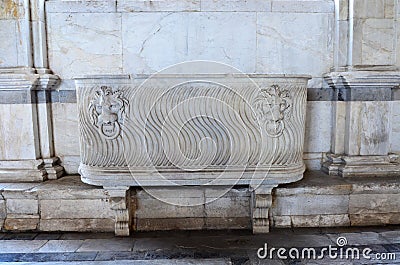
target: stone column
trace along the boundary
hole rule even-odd
[[[130,233],[131,221],[130,194],[128,186],[119,187],[104,187],[108,194],[110,199],[111,209],[114,210],[115,216],[115,236],[129,236]]]
[[[400,83],[400,72],[397,72],[399,61],[395,54],[400,50],[396,46],[397,33],[396,29],[397,25],[395,12],[397,1],[391,0],[340,0],[336,2],[335,67],[332,71],[324,76],[325,81],[334,92],[332,122],[332,138],[331,153],[327,154],[322,169],[332,175],[338,175],[346,177],[357,176],[377,176],[398,175],[400,171],[398,156],[390,153],[391,116],[393,95],[392,90],[397,88]]]
[[[42,181],[46,179],[55,179],[62,175],[63,169],[59,164],[59,159],[55,156],[53,144],[53,133],[51,111],[51,90],[55,89],[59,83],[59,77],[52,74],[47,65],[47,51],[44,8],[44,1],[33,1],[25,0],[15,1],[7,0],[5,4],[6,8],[0,14],[0,33],[10,37],[0,44],[0,130],[2,137],[0,144],[0,181],[16,182],[23,181]]]
[[[331,73],[325,76],[326,80],[335,93],[335,99],[333,109],[333,124],[331,153],[327,154],[326,160],[323,164],[322,169],[332,175],[339,175],[344,177],[363,176],[381,176],[396,175],[400,174],[400,167],[397,154],[390,154],[390,150],[392,115],[392,89],[396,87],[400,82],[400,73],[380,72],[363,72],[359,71],[355,73]]]
[[[257,187],[250,187],[251,193],[251,207],[252,225],[253,233],[256,234],[264,233],[268,233],[270,228],[270,210],[272,203],[272,189],[278,185],[261,185]]]

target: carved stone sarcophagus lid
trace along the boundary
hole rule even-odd
[[[274,75],[255,74],[251,75],[237,74],[160,74],[151,76],[90,76],[76,79],[79,115],[81,159],[80,171],[83,182],[107,187],[114,186],[224,185],[257,185],[261,184],[274,185],[300,180],[305,168],[302,160],[305,124],[306,94],[308,76]]]

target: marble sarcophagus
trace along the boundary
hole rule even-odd
[[[101,186],[111,191],[125,190],[132,186],[149,187],[187,186],[198,185],[227,187],[235,185],[248,185],[253,191],[252,215],[254,232],[268,232],[268,211],[271,201],[270,191],[279,184],[296,181],[302,178],[305,167],[302,159],[305,127],[306,92],[308,76],[249,74],[159,74],[151,76],[144,75],[130,76],[88,76],[76,79],[79,116],[81,161],[80,172],[82,181],[89,184]],[[124,216],[116,227],[116,233],[121,235],[129,233],[126,228],[129,224],[129,216]],[[124,205],[114,208],[120,212],[129,206]]]

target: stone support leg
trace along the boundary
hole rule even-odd
[[[270,225],[269,216],[270,208],[272,204],[272,193],[271,195],[272,189],[277,185],[261,185],[257,187],[251,187],[251,205],[252,227],[254,234],[267,233],[269,232]]]
[[[111,208],[115,213],[115,236],[129,236],[130,232],[131,221],[130,206],[129,201],[130,203],[130,196],[129,187],[105,187],[109,195],[110,200]]]

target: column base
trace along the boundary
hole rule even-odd
[[[56,156],[55,158],[42,159],[22,160],[4,160],[0,161],[0,182],[40,182],[44,181],[48,179],[56,179],[62,176],[64,171],[63,167],[59,165],[59,160]]]
[[[39,182],[43,181],[47,179],[47,173],[42,159],[38,159],[36,160],[28,160],[0,161],[0,182]]]
[[[44,163],[45,169],[47,173],[47,178],[51,180],[57,179],[61,177],[64,173],[64,168],[60,165],[60,161],[58,157],[54,157],[52,158],[48,158],[44,159]]]
[[[251,208],[252,226],[253,234],[258,234],[269,233],[270,227],[270,210],[272,203],[272,189],[278,185],[261,185],[255,188],[251,187]]]
[[[400,169],[399,156],[395,154],[392,154],[384,156],[350,156],[331,154],[327,154],[326,158],[322,165],[322,171],[331,175],[335,175],[345,177],[372,177],[395,176],[400,176]]]

